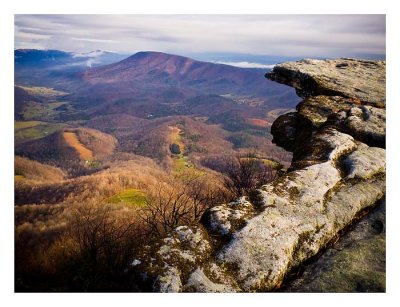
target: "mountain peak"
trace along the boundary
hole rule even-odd
[[[138,59],[148,57],[161,57],[170,58],[172,57],[177,58],[181,58],[190,59],[183,56],[171,54],[166,53],[157,51],[140,51],[132,55],[128,58],[134,59]]]
[[[163,64],[178,66],[184,65],[186,63],[192,63],[196,61],[194,60],[183,56],[170,54],[161,52],[153,51],[140,51],[127,58],[126,61],[131,62],[136,62],[139,64],[148,65],[163,66]]]
[[[103,83],[108,85],[112,83],[121,87],[123,83],[125,89],[128,83],[129,86],[142,84],[142,88],[150,86],[158,86],[162,87],[174,85],[193,87],[205,89],[209,86],[214,89],[217,85],[222,92],[232,90],[232,86],[239,85],[250,84],[264,89],[265,79],[264,81],[263,74],[245,69],[222,64],[198,61],[187,57],[154,51],[140,51],[117,63],[86,70],[83,74],[83,78],[91,84]]]

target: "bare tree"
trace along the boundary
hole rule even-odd
[[[224,162],[222,173],[225,175],[224,180],[225,187],[232,192],[235,197],[246,195],[251,191],[259,187],[263,184],[270,182],[275,178],[276,172],[271,166],[267,165],[253,153],[251,153],[244,156],[236,156],[232,158],[227,158]]]
[[[107,284],[107,280],[118,280],[132,258],[144,237],[143,232],[136,219],[125,212],[119,215],[111,206],[105,205],[96,205],[86,204],[77,207],[71,214],[66,237],[73,242],[69,247],[73,249],[68,251],[71,257],[70,266],[71,270],[78,272],[77,279],[81,282],[80,286],[87,290],[97,289],[102,282]]]
[[[186,194],[184,189],[172,188],[160,183],[156,188],[147,194],[146,206],[141,211],[139,215],[149,231],[150,235],[161,237],[176,227],[183,223],[189,223],[191,219],[192,206],[192,202],[189,196]]]
[[[189,173],[181,178],[186,194],[191,198],[192,202],[192,215],[194,221],[199,221],[203,213],[209,208],[216,205],[226,201],[229,197],[227,192],[224,188],[223,183],[218,180],[208,175],[199,173]]]

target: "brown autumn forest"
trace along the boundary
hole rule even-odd
[[[151,250],[152,246],[177,226],[199,223],[202,213],[210,207],[229,202],[242,195],[253,197],[254,189],[271,180],[290,165],[291,154],[273,144],[269,128],[276,117],[292,109],[298,99],[291,88],[265,80],[263,70],[238,68],[191,60],[186,58],[158,53],[139,53],[118,63],[79,71],[57,70],[49,62],[29,62],[29,56],[37,51],[16,50],[20,57],[16,64],[15,81],[15,291],[149,291],[151,286],[140,281],[134,266],[127,265],[147,246]]]

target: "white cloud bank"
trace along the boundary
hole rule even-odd
[[[15,15],[15,48],[29,48],[56,49],[68,51],[83,52],[100,49],[132,54],[138,51],[152,50],[184,55],[192,53],[214,52],[223,53],[237,53],[259,55],[271,55],[303,57],[356,57],[362,54],[385,54],[386,42],[385,38],[386,30],[385,15]]]
[[[254,63],[245,61],[237,62],[230,62],[219,61],[215,62],[215,63],[228,65],[243,68],[257,68],[268,69],[272,69],[275,65],[276,64],[267,65],[269,64]]]

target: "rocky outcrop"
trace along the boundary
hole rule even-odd
[[[384,107],[386,100],[386,89],[385,85],[386,79],[386,61],[371,61],[348,59],[343,59],[333,60],[317,60],[307,59],[295,62],[288,62],[276,65],[271,73],[267,75],[269,79],[292,86],[296,89],[297,93],[302,97],[316,96],[320,95],[331,96],[335,95],[353,99],[358,103],[372,105],[376,107]]]
[[[297,106],[297,114],[290,117],[296,116],[297,129],[289,131],[284,121],[289,117],[278,118],[271,127],[271,131],[276,137],[275,142],[280,145],[279,140],[288,139],[293,142],[293,136],[311,129],[317,129],[323,125],[332,125],[339,131],[349,134],[358,140],[372,146],[385,147],[386,121],[385,105],[386,100],[385,95],[385,72],[386,63],[382,61],[365,61],[349,59],[340,59],[336,60],[304,60],[296,62],[290,62],[276,65],[272,72],[268,74],[268,78],[295,87],[299,95],[306,98]],[[286,136],[279,135],[286,131]],[[293,127],[293,119],[289,127]],[[298,143],[301,139],[297,138]]]
[[[261,187],[250,199],[242,198],[235,202],[214,207],[205,213],[202,219],[203,227],[178,227],[157,250],[155,259],[150,266],[155,276],[154,291],[232,292],[237,291],[269,291],[278,289],[288,274],[324,249],[363,213],[377,204],[385,195],[385,62],[378,62],[341,59],[328,61],[312,60],[278,64],[268,77],[279,82],[294,86],[305,99],[300,103],[295,113],[284,114],[276,120],[271,129],[276,143],[293,152],[293,159],[289,171],[272,182]],[[354,287],[342,288],[346,291],[357,291]],[[379,240],[380,248],[375,250],[382,251],[382,240]]]

